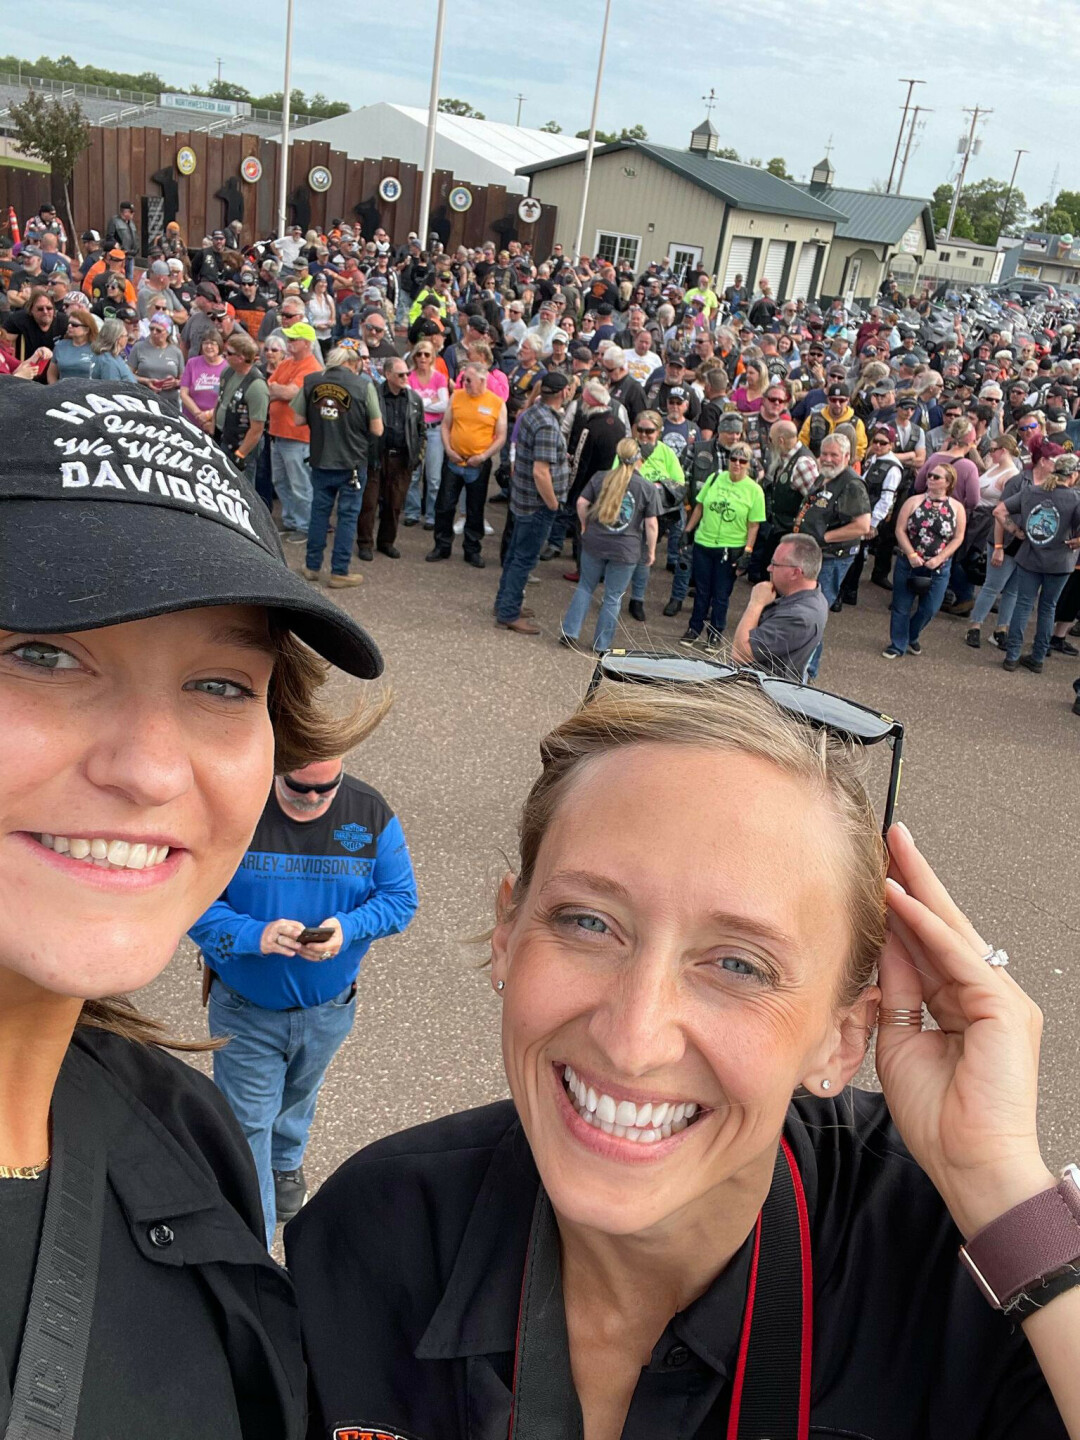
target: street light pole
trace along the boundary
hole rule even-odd
[[[424,164],[421,189],[420,208],[417,231],[421,248],[427,248],[435,151],[439,90],[446,8],[446,0],[438,0],[437,18]]]
[[[1023,149],[1017,149],[1013,170],[1002,208],[998,231],[998,238],[1005,227],[1009,204],[1014,189],[1021,156],[1029,152]]]
[[[602,82],[611,9],[611,0],[605,0],[605,11],[587,148],[584,165],[581,206],[573,248],[573,258],[575,265],[580,258],[596,135],[598,111]]]
[[[520,127],[521,121],[521,110],[523,102],[528,97],[525,97],[519,93],[516,97],[517,103],[517,112],[515,124],[516,126]]]
[[[906,83],[908,87],[895,149],[885,193],[888,194],[892,193],[892,185],[910,106],[914,85],[924,83],[922,80],[900,77],[900,83]]]
[[[286,228],[290,134],[291,67],[292,59],[294,0],[287,1],[284,82],[278,204],[278,236],[284,237]]]

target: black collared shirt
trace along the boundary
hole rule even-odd
[[[506,1440],[522,1275],[538,1177],[512,1104],[504,1102],[404,1132],[369,1147],[344,1164],[286,1231],[287,1257],[299,1294],[311,1380],[311,1440],[374,1429],[424,1440]],[[812,1434],[854,1440],[1065,1440],[1065,1431],[1025,1338],[986,1305],[956,1257],[960,1238],[936,1192],[902,1145],[880,1096],[855,1091],[847,1099],[793,1101],[786,1128],[806,1190],[812,1237],[814,1292]],[[745,1299],[749,1245],[745,1245],[702,1297],[670,1321],[640,1376],[623,1431],[624,1440],[686,1440],[723,1435]]]
[[[384,450],[405,450],[407,446],[407,425],[409,405],[409,389],[402,389],[397,395],[387,387],[381,397],[385,428],[383,440]]]
[[[76,1430],[83,1440],[301,1440],[305,1430],[305,1378],[296,1307],[288,1278],[266,1252],[256,1172],[244,1137],[221,1095],[207,1077],[157,1048],[79,1026],[62,1066],[55,1095],[73,1092],[108,1159],[99,1273]],[[6,1295],[0,1311],[0,1434],[6,1430],[16,1358],[30,1295],[33,1266],[24,1249],[37,1244],[48,1174],[33,1182],[6,1182],[0,1203],[0,1285]]]

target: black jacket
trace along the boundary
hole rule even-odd
[[[207,1077],[163,1051],[85,1027],[78,1027],[59,1074],[55,1108],[87,1115],[107,1156],[107,1181],[100,1267],[78,1419],[79,1440],[157,1440],[300,1440],[305,1430],[305,1376],[296,1306],[289,1278],[267,1254],[256,1172],[245,1138],[223,1098]],[[0,1363],[0,1432],[5,1428],[10,1402],[7,1367]]]
[[[420,1440],[507,1440],[525,1253],[539,1179],[513,1105],[505,1102],[436,1121],[377,1142],[346,1162],[286,1229],[285,1243],[301,1306],[312,1388],[309,1440],[385,1433]],[[811,1425],[815,1440],[1065,1440],[1065,1432],[1025,1337],[990,1308],[956,1258],[960,1237],[935,1189],[903,1147],[881,1096],[855,1090],[836,1100],[798,1099],[789,1109],[785,1130],[806,1190],[814,1289]],[[754,1239],[752,1234],[705,1293],[672,1319],[643,1367],[622,1434],[625,1440],[694,1439],[724,1434]]]
[[[408,386],[405,391],[407,399],[406,435],[407,449],[407,461],[410,470],[414,470],[419,461],[426,438],[423,404],[418,393]],[[386,384],[378,386],[378,397],[385,425],[386,409]],[[380,453],[386,448],[385,430],[384,437],[378,442]]]
[[[134,256],[139,252],[139,235],[138,228],[134,220],[126,220],[118,214],[109,219],[104,242],[104,249],[117,248],[124,250],[127,255]]]

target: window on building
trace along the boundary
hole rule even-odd
[[[966,252],[962,251],[956,251],[956,257],[957,261],[965,260],[966,256]]]
[[[594,255],[616,265],[625,261],[633,268],[637,269],[641,241],[639,236],[628,235],[609,232],[597,231]]]
[[[984,256],[972,256],[972,263],[973,267],[984,267]]]
[[[938,260],[942,263],[949,263],[950,259],[950,252],[939,252]]]

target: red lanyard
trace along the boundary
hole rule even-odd
[[[804,1190],[795,1158],[786,1140],[781,1138],[771,1189],[755,1226],[747,1291],[725,1440],[809,1440],[813,1293],[810,1231]],[[557,1225],[550,1205],[542,1189],[537,1198],[523,1277],[517,1332],[509,1440],[574,1440],[582,1434],[580,1409],[573,1388],[559,1274]],[[712,1439],[707,1423],[700,1435]]]

